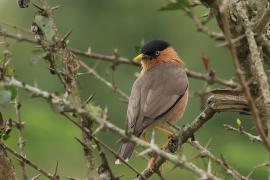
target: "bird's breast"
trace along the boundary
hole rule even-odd
[[[177,120],[178,120],[182,117],[185,110],[186,106],[188,102],[188,94],[189,96],[188,88],[185,93],[181,99],[180,99],[178,103],[176,103],[174,107],[168,112],[154,123],[151,127],[152,128],[154,128],[156,126],[164,126],[161,124],[165,124],[166,127],[168,125],[167,121],[168,122],[171,124],[175,124]]]

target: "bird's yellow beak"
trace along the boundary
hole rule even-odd
[[[141,61],[143,56],[143,54],[141,54],[137,55],[134,59],[134,60],[139,61]]]

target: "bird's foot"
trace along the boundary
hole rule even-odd
[[[196,139],[195,140],[195,135],[194,134],[190,137],[191,139],[191,141],[195,141]]]
[[[151,157],[149,161],[148,160],[148,164],[147,168],[151,171],[155,171],[161,174],[162,174],[164,167],[165,162],[160,166],[158,170],[156,169],[155,164],[157,161],[157,157]]]
[[[172,153],[173,153],[177,151],[179,144],[179,139],[176,135],[172,135],[167,138],[169,139],[168,142],[167,148],[171,154]]]
[[[156,157],[151,157],[149,161],[148,162],[147,168],[151,170],[152,172],[154,170],[154,166],[156,161]]]

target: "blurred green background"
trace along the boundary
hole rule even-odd
[[[72,29],[69,47],[85,50],[89,47],[96,53],[111,54],[116,47],[121,56],[132,58],[135,54],[135,46],[140,44],[142,40],[163,39],[171,43],[186,63],[189,69],[201,72],[205,72],[201,59],[203,53],[207,54],[211,60],[211,67],[219,76],[230,79],[234,76],[234,72],[229,52],[224,48],[216,48],[217,42],[210,39],[207,35],[197,32],[193,21],[181,11],[171,11],[159,12],[159,8],[168,2],[164,0],[78,0],[67,0],[63,1],[57,0],[50,0],[50,5],[61,5],[60,9],[55,12],[57,25],[62,35]],[[74,137],[80,137],[80,131],[62,117],[53,111],[46,101],[38,98],[31,98],[29,94],[19,90],[22,103],[22,118],[25,123],[26,153],[27,157],[52,173],[57,161],[59,162],[59,174],[63,176],[71,176],[84,178],[86,174],[86,167],[82,149],[79,144],[75,141]],[[240,118],[246,130],[256,133],[249,116],[244,116],[234,113],[223,113],[217,115],[196,133],[196,138],[204,145],[211,139],[211,149],[218,157],[222,154],[227,161],[245,175],[258,163],[263,163],[267,157],[266,153],[261,144],[251,142],[247,137],[227,131],[223,127],[224,123],[236,126],[236,118]],[[63,88],[56,76],[51,75],[48,70],[48,64],[42,60],[35,65],[29,63],[35,46],[25,43],[18,43],[11,39],[10,45],[18,79],[33,85],[37,84],[39,88],[52,92],[64,93]],[[91,75],[84,75],[79,77],[79,84],[82,96],[85,100],[89,95],[95,92],[94,101],[102,107],[108,107],[109,113],[109,120],[120,127],[125,128],[126,112],[126,104],[120,101],[118,96]],[[30,29],[36,9],[32,7],[25,9],[18,8],[15,0],[0,0],[0,21],[19,25]],[[198,80],[190,79],[190,87],[191,91],[189,103],[183,118],[178,124],[180,126],[190,122],[197,116],[200,111],[199,98],[193,94],[202,89],[204,82]],[[113,74],[115,83],[128,94],[135,79],[134,73],[141,69],[121,64]],[[168,180],[181,179],[197,179],[193,174],[181,169],[171,169],[174,167],[167,162],[164,169],[164,175]],[[98,65],[97,69],[107,80],[112,80],[111,64],[106,62],[98,62],[93,59],[81,58],[90,65]],[[114,165],[114,158],[111,154],[107,153],[114,172],[119,175],[124,175],[122,179],[132,179],[135,174],[123,165],[119,166]],[[117,142],[120,137],[108,131],[99,133],[99,138],[117,151],[119,146]],[[187,159],[194,162],[204,168],[207,166],[207,160],[193,159],[198,154],[188,144],[183,147]],[[147,161],[135,156],[130,161],[138,170],[144,170]],[[5,119],[10,117],[15,118],[15,109],[11,106],[0,107]],[[18,151],[17,142],[17,133],[15,129],[6,143]],[[259,169],[253,175],[253,179],[266,179],[266,173],[265,169]],[[203,8],[196,8],[196,12],[200,17],[209,10]],[[211,29],[218,31],[217,23],[213,20],[208,24]],[[19,177],[21,172],[17,161],[13,159]],[[29,178],[38,173],[28,168]],[[215,169],[218,174],[223,171],[215,165]],[[99,164],[99,158],[95,152],[96,164]],[[230,179],[230,177],[220,175],[224,179]],[[151,179],[159,179],[156,175]],[[1,53],[4,48],[0,46]],[[38,179],[47,179],[43,177]]]

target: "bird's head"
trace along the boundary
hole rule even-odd
[[[141,61],[143,67],[143,71],[145,71],[149,69],[155,65],[158,64],[166,62],[169,62],[177,64],[182,65],[184,64],[182,60],[181,60],[176,52],[170,45],[168,42],[161,40],[152,40],[148,42],[142,47],[140,54],[135,57],[134,59],[138,61]]]

